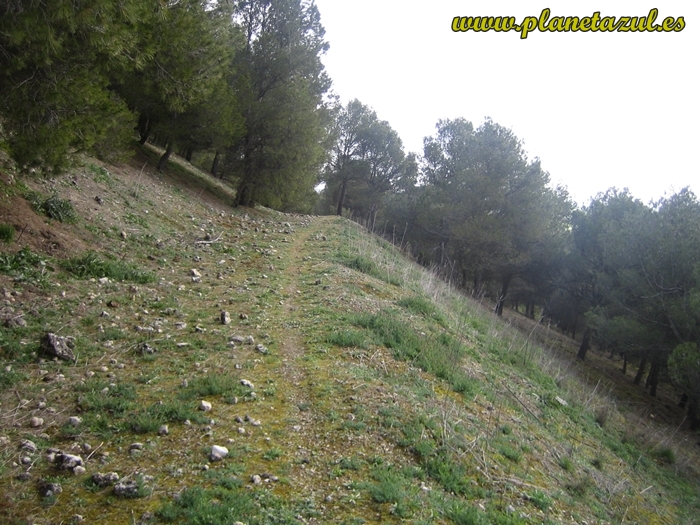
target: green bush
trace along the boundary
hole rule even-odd
[[[77,215],[70,201],[63,199],[54,194],[45,199],[39,192],[29,191],[24,196],[29,202],[33,208],[37,213],[41,213],[52,219],[67,223],[74,223],[77,219]]]
[[[0,241],[5,242],[3,243],[10,244],[14,239],[15,233],[15,229],[12,225],[8,224],[0,224]]]

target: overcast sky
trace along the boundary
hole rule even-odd
[[[689,186],[700,196],[700,171],[697,160],[700,136],[700,28],[698,3],[673,1],[655,4],[626,1],[532,1],[374,0],[316,0],[331,48],[323,61],[343,104],[354,98],[371,107],[400,134],[406,150],[422,153],[423,138],[434,134],[437,120],[464,117],[478,127],[486,116],[511,129],[523,142],[529,158],[539,157],[554,183],[562,183],[580,205],[610,187],[627,188],[646,203]],[[517,32],[453,33],[450,27],[455,16],[514,16],[518,24],[527,16],[538,17],[544,8],[551,8],[551,16],[591,16],[598,10],[601,16],[646,16],[654,6],[659,10],[657,24],[667,17],[684,17],[685,27],[681,32],[625,33],[590,32],[568,33],[532,32],[524,41]]]

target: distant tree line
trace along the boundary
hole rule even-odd
[[[417,259],[476,297],[491,297],[498,316],[509,306],[530,317],[553,322],[573,337],[582,336],[579,357],[583,360],[591,343],[637,366],[636,383],[644,382],[653,396],[661,378],[668,377],[682,390],[692,423],[697,427],[700,396],[700,203],[689,189],[647,205],[623,191],[607,190],[579,209],[562,187],[553,187],[538,159],[528,159],[517,136],[488,118],[478,126],[460,118],[438,121],[434,135],[425,138],[422,154],[406,153],[399,135],[369,107],[356,100],[342,106],[333,95],[321,58],[328,48],[318,10],[312,0],[80,0],[7,0],[0,5],[0,145],[22,169],[56,173],[68,167],[76,153],[86,151],[108,159],[126,150],[135,137],[162,145],[161,169],[175,150],[190,160],[195,153],[207,152],[213,176],[228,178],[237,188],[237,205],[261,204],[282,210],[346,214],[393,239]]]
[[[509,130],[487,119],[478,127],[463,119],[439,121],[434,136],[425,138],[423,156],[402,155],[401,145],[386,123],[378,121],[373,112],[354,100],[337,115],[336,143],[324,173],[326,212],[348,213],[404,247],[421,264],[432,267],[473,296],[493,298],[495,314],[501,315],[506,304],[530,317],[554,323],[573,337],[582,335],[578,358],[584,359],[591,344],[622,357],[624,373],[629,361],[638,366],[634,384],[643,383],[653,397],[663,376],[673,381],[682,392],[692,426],[700,427],[700,350],[700,202],[688,188],[647,206],[625,191],[611,189],[593,198],[588,205],[578,209],[563,187],[553,187],[538,160],[528,160],[517,137]]]

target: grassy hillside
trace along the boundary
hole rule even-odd
[[[229,189],[183,163],[160,176],[153,169],[155,155],[144,149],[129,165],[105,166],[91,159],[68,177],[50,181],[23,181],[1,186],[0,223],[14,226],[0,252],[2,370],[0,378],[0,514],[7,523],[191,523],[195,524],[346,523],[538,524],[543,523],[695,523],[698,512],[697,455],[693,436],[656,420],[640,406],[621,397],[618,386],[575,360],[565,340],[545,326],[520,320],[503,321],[403,257],[394,247],[343,218],[283,215],[269,210],[231,209]],[[68,337],[76,361],[51,358],[41,341],[48,332]]]

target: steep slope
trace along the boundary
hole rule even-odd
[[[10,523],[242,523],[692,523],[698,507],[695,456],[671,428],[644,426],[654,434],[640,437],[634,414],[618,410],[611,390],[585,384],[572,357],[556,351],[544,326],[520,333],[401,256],[393,247],[342,218],[285,215],[268,210],[232,210],[227,189],[195,171],[176,168],[162,176],[153,172],[149,158],[141,157],[124,166],[104,166],[92,160],[68,178],[45,182],[27,181],[32,190],[70,200],[78,216],[75,224],[62,224],[33,213],[21,196],[28,188],[7,185],[0,221],[17,225],[17,240],[3,246],[1,284],[4,290],[0,408],[0,514]],[[52,359],[40,345],[46,332],[74,338],[75,362]]]

